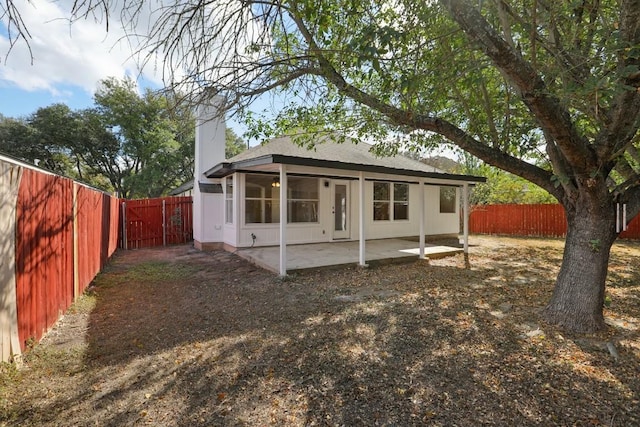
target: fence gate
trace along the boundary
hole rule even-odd
[[[192,196],[184,197],[170,197],[149,199],[121,200],[122,234],[122,248],[130,249],[186,243],[193,239],[192,207]]]

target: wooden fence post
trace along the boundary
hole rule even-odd
[[[127,226],[126,207],[126,203],[124,200],[121,205],[122,215],[122,245],[125,250],[129,249],[128,248],[127,239]]]
[[[19,335],[17,291],[16,293],[16,265],[17,261],[16,246],[16,228],[17,224],[16,213],[19,187],[23,168],[0,159],[0,204],[0,264],[0,326],[0,362],[20,361],[21,349]]]
[[[166,237],[167,232],[166,227],[166,200],[162,198],[162,226],[163,242],[163,246],[167,246]]]
[[[79,185],[75,182],[73,184],[73,198],[72,207],[73,211],[72,215],[73,219],[73,300],[75,301],[78,299],[80,291],[79,290],[80,286],[79,273],[79,237],[78,220],[78,189]]]

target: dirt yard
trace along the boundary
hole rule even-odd
[[[609,331],[593,336],[569,336],[541,322],[538,313],[550,296],[561,257],[562,241],[550,240],[473,237],[469,269],[462,255],[426,262],[301,273],[283,280],[226,252],[200,253],[186,246],[118,253],[105,271],[44,341],[26,354],[22,371],[5,364],[0,371],[0,426],[481,426],[640,426],[640,244],[620,243],[614,249],[609,277],[606,313]]]

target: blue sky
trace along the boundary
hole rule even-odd
[[[57,87],[61,94],[54,94],[45,89],[35,90],[22,89],[7,82],[3,82],[0,86],[0,114],[9,117],[23,117],[35,112],[38,108],[56,103],[65,103],[72,109],[81,109],[92,105],[92,97],[87,91],[80,87],[71,85],[59,85]]]
[[[120,24],[117,13],[110,15],[109,32],[105,31],[104,24],[91,19],[78,21],[71,25],[63,18],[69,16],[68,9],[74,0],[39,0],[19,1],[14,2],[19,7],[21,16],[31,35],[29,46],[24,42],[18,42],[9,54],[9,41],[7,37],[7,23],[0,20],[0,114],[9,117],[24,117],[40,108],[56,103],[66,103],[72,110],[93,106],[92,97],[100,80],[109,77],[141,76],[137,81],[141,87],[161,88],[162,82],[154,69],[139,69]],[[271,112],[285,101],[266,95],[252,107],[257,113],[266,110]],[[246,129],[233,120],[227,120],[227,126],[231,128],[241,137]],[[147,9],[142,13],[150,13],[155,3],[151,1],[143,3]],[[138,33],[145,33],[145,28],[139,28]],[[250,141],[252,146],[259,141]]]
[[[109,33],[105,31],[104,24],[90,20],[81,20],[71,25],[63,17],[68,16],[69,0],[32,0],[28,2],[15,1],[20,9],[21,15],[31,35],[28,45],[20,40],[7,56],[9,49],[6,22],[0,21],[0,114],[9,117],[23,117],[35,112],[38,108],[57,103],[65,103],[72,109],[82,109],[93,105],[92,96],[100,80],[109,77],[141,76],[137,81],[141,87],[161,88],[162,82],[153,70],[139,70],[128,45],[122,38],[124,34],[119,26],[115,14],[111,16]],[[245,130],[234,121],[228,123],[240,136]]]
[[[20,9],[21,16],[31,35],[27,43],[19,40],[10,52],[6,23],[0,20],[0,54],[3,60],[0,64],[0,113],[7,116],[17,116],[29,114],[39,107],[58,102],[68,103],[72,108],[82,108],[91,105],[91,98],[99,80],[110,76],[121,77],[138,74],[127,45],[119,41],[122,33],[117,26],[112,26],[112,31],[107,33],[103,24],[90,20],[82,20],[71,26],[64,18],[69,13],[64,8],[68,1],[33,0],[29,2],[14,2]],[[155,80],[150,74],[149,80]]]

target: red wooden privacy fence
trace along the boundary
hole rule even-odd
[[[23,347],[28,339],[39,340],[43,334],[71,304],[74,298],[73,201],[74,181],[52,175],[48,175],[26,168],[22,173],[17,201],[16,254],[16,286],[18,334]]]
[[[1,361],[7,361],[22,352],[29,341],[38,341],[85,289],[104,265],[117,248],[119,211],[118,199],[75,182],[69,179],[38,170],[26,164],[0,156],[0,248],[2,259],[0,266],[0,353]]]
[[[469,220],[469,229],[471,233],[482,234],[494,234],[543,237],[565,237],[567,226],[563,207],[558,204],[519,205],[515,204],[505,204],[503,205],[479,205],[472,207]],[[628,226],[627,230],[620,234],[620,238],[635,239],[640,239],[640,221],[637,216]]]
[[[81,294],[105,265],[109,258],[115,251],[119,244],[119,199],[83,186],[79,186],[76,198],[77,213],[76,234],[78,240],[77,263],[77,284],[76,295]]]
[[[187,242],[192,239],[192,197],[174,197],[159,199],[123,201],[70,180],[35,168],[29,165],[0,155],[0,361],[9,361],[23,351],[29,342],[37,342],[88,286],[119,245],[134,248]]]
[[[149,199],[127,200],[121,200],[123,247],[129,249],[185,243],[193,240],[192,207],[192,196],[170,197]]]

